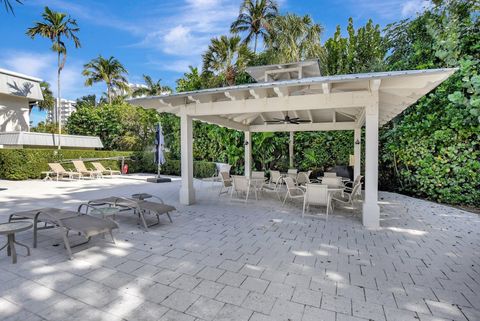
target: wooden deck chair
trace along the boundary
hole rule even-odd
[[[110,167],[106,168],[99,162],[92,162],[92,164],[96,170],[97,171],[101,173],[102,175],[105,174],[112,176],[115,175],[121,175],[121,171],[117,170],[112,170]]]
[[[65,170],[63,166],[59,163],[48,163],[48,165],[55,176],[57,181],[61,178],[66,177],[70,179],[74,179],[76,176],[79,180],[82,176],[80,172],[74,172],[70,170],[69,171]]]
[[[87,177],[92,178],[101,177],[102,175],[103,174],[99,171],[97,170],[88,170],[85,165],[83,161],[79,160],[74,160],[72,162],[74,166],[77,171],[78,172],[82,174],[82,177]]]

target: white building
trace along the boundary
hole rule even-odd
[[[0,132],[15,131],[29,131],[29,124],[30,120],[29,113],[30,110],[29,105],[38,101],[42,101],[43,97],[40,85],[41,79],[29,76],[0,68]]]
[[[76,111],[76,101],[64,99],[61,99],[60,108],[60,119],[62,126],[66,125],[68,119],[73,112]],[[55,110],[56,111],[57,100],[55,100],[55,108],[47,113],[47,119],[46,117],[47,122],[55,122],[56,120]]]

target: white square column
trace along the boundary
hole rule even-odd
[[[250,131],[246,131],[245,133],[244,131],[245,137],[244,146],[245,148],[245,152],[244,157],[245,159],[244,164],[245,170],[244,168],[245,176],[247,177],[251,177],[252,161],[252,135]]]
[[[182,181],[179,196],[180,203],[186,205],[190,205],[195,203],[195,191],[193,185],[193,128],[192,117],[188,115],[182,113],[180,116],[181,134],[181,175]]]
[[[355,180],[360,174],[361,176],[361,128],[355,128],[354,131],[354,174],[353,176]]]
[[[363,224],[365,227],[376,228],[380,227],[380,209],[378,203],[378,140],[379,112],[379,99],[378,90],[380,86],[380,81],[373,80],[370,84],[372,95],[372,102],[366,106],[365,121],[366,130],[365,139],[365,197],[363,207]]]

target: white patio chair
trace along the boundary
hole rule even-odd
[[[337,176],[336,172],[324,172],[324,177],[337,177]]]
[[[345,206],[349,206],[353,209],[355,209],[354,202],[359,190],[361,187],[361,183],[357,183],[353,188],[351,193],[342,193],[339,195],[333,195],[332,198],[332,207],[334,206],[335,202],[337,202]]]
[[[328,185],[312,184],[307,184],[305,193],[303,206],[302,217],[303,219],[305,212],[305,210],[310,211],[310,205],[317,205],[326,206],[326,220],[328,220],[329,209],[331,209],[331,196],[328,192]]]
[[[254,178],[265,178],[265,173],[262,171],[252,171],[251,177]]]
[[[309,177],[310,176],[309,174],[311,171],[307,172],[299,172],[297,175],[297,181],[296,179],[297,186],[299,186],[309,184],[311,183]]]
[[[323,177],[321,183],[323,185],[327,185],[330,187],[343,187],[342,178],[340,177]]]
[[[355,186],[360,183],[363,178],[363,176],[362,175],[358,175],[353,182],[346,182],[348,183],[346,184],[351,183],[351,188],[350,186],[346,186],[344,190],[345,192],[350,193],[351,193],[354,187]],[[359,188],[358,190],[357,188],[357,193],[361,194],[361,188]]]
[[[298,173],[298,170],[296,169],[288,169],[287,174],[287,176],[292,178],[295,182],[296,181]]]
[[[224,193],[228,193],[229,190],[232,186],[232,180],[228,172],[223,172],[223,171],[218,174],[220,174],[219,176],[221,180],[222,184],[220,189],[219,194],[220,195]]]
[[[248,200],[249,195],[250,191],[250,183],[248,178],[244,176],[238,176],[234,175],[236,176],[232,176],[233,183],[233,187],[231,193],[231,197],[233,197],[233,192],[234,192],[238,195],[245,195],[245,202],[249,201]],[[255,198],[258,199],[257,197],[256,188],[254,188]]]
[[[284,180],[287,188],[287,190],[282,206],[284,206],[286,202],[287,198],[292,199],[299,199],[304,197],[304,190],[296,186],[294,180],[290,177],[286,177],[282,180]]]

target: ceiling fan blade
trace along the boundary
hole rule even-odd
[[[297,117],[293,117],[295,118],[289,118],[290,120],[295,121],[301,118]]]
[[[266,124],[274,124],[281,123],[284,121],[282,120],[283,121],[276,120],[272,120],[270,121],[265,121]]]
[[[303,123],[311,123],[311,121],[309,120],[298,119],[299,120],[295,120],[298,122]]]

